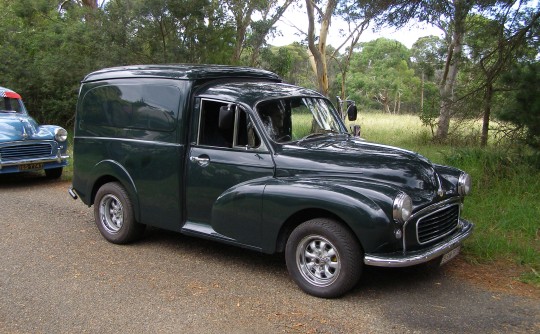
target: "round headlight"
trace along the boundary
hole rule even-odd
[[[394,200],[393,205],[393,218],[397,221],[401,223],[407,221],[410,217],[412,213],[412,201],[410,197],[406,194],[401,191]]]
[[[67,140],[68,134],[66,130],[62,128],[57,128],[54,133],[55,139],[59,142],[63,142]]]
[[[458,191],[459,195],[464,196],[469,194],[471,190],[471,179],[470,175],[466,173],[462,173],[459,178],[458,181]]]

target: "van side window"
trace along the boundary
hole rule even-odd
[[[240,107],[234,104],[208,100],[203,100],[201,104],[201,115],[199,129],[198,145],[232,148],[255,149],[260,147],[261,141],[253,126],[252,122],[246,112]]]
[[[89,91],[84,97],[82,111],[87,121],[92,124],[117,128],[143,129],[157,131],[170,131],[174,129],[176,116],[178,112],[181,93],[176,86],[149,84],[119,84],[117,85],[99,86]]]

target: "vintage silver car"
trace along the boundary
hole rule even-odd
[[[67,132],[64,128],[54,125],[39,125],[28,113],[19,94],[7,88],[0,87],[0,174],[14,173],[43,170],[48,178],[58,178],[62,175],[63,169],[67,164],[68,157],[67,152]]]

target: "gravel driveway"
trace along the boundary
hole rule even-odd
[[[366,270],[358,287],[341,299],[333,300],[318,299],[302,293],[288,277],[283,257],[279,255],[270,256],[156,229],[147,230],[145,238],[136,244],[121,246],[110,244],[101,237],[93,222],[92,211],[79,201],[72,200],[66,193],[70,183],[48,181],[39,175],[0,177],[0,333],[229,333],[540,333],[540,300],[487,291],[457,279],[444,269],[434,272],[416,268],[402,269],[371,268]]]

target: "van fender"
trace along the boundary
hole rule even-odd
[[[96,164],[92,170],[92,191],[91,204],[94,204],[95,196],[99,188],[104,184],[110,182],[119,182],[126,190],[132,203],[135,219],[140,222],[140,209],[138,191],[134,181],[127,170],[118,162],[114,160],[102,160]]]
[[[263,198],[262,213],[262,232],[263,238],[261,246],[264,252],[272,253],[279,249],[278,240],[283,228],[292,227],[285,224],[293,223],[292,228],[306,220],[291,222],[291,218],[300,213],[300,217],[318,218],[317,215],[326,214],[339,220],[347,226],[354,234],[366,253],[386,244],[395,238],[388,238],[393,235],[395,224],[388,214],[391,210],[392,202],[397,190],[390,186],[348,179],[308,178],[287,178],[285,179],[274,179],[265,186]]]

